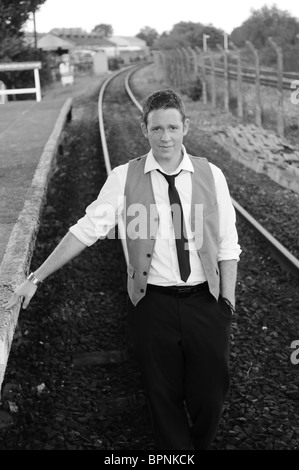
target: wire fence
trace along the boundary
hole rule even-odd
[[[280,136],[284,136],[286,129],[295,130],[299,128],[299,103],[299,72],[283,72],[283,53],[281,49],[272,39],[268,38],[269,42],[277,54],[277,67],[273,69],[260,65],[259,52],[250,41],[245,42],[248,50],[245,57],[243,52],[230,43],[230,48],[223,48],[218,45],[218,50],[203,50],[198,47],[179,48],[166,50],[157,50],[153,52],[157,80],[166,81],[190,95],[194,100],[201,99],[204,104],[210,104],[213,109],[220,108],[227,112],[231,112],[236,115],[240,123],[254,123],[257,127],[274,128]],[[252,54],[254,66],[248,66],[248,53]]]

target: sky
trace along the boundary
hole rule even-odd
[[[207,0],[203,1],[197,0],[149,0],[145,1],[139,0],[46,0],[36,14],[36,28],[39,33],[46,33],[55,28],[63,28],[80,27],[87,32],[91,32],[95,25],[103,23],[112,25],[114,36],[136,36],[145,25],[153,28],[160,34],[165,31],[170,31],[177,22],[184,21],[199,22],[206,25],[210,24],[230,34],[233,29],[241,25],[251,14],[251,9],[259,9],[266,5],[270,8],[274,3],[279,9],[288,11],[291,15],[299,19],[299,0],[293,0]],[[25,27],[26,31],[33,31],[33,21],[29,20]]]

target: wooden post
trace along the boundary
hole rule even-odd
[[[206,105],[207,103],[207,85],[206,78],[205,59],[205,52],[200,50],[196,45],[195,50],[200,53],[201,58],[201,62],[202,80],[202,90],[203,104]]]
[[[277,121],[277,131],[279,135],[284,136],[284,108],[283,85],[283,55],[281,47],[278,46],[271,37],[267,37],[269,42],[275,50],[277,54],[277,80],[278,98]]]
[[[258,127],[262,127],[262,117],[261,119],[262,111],[261,95],[260,90],[260,72],[259,57],[258,52],[250,41],[247,40],[246,43],[250,49],[251,49],[254,54],[255,58],[255,72],[256,76],[255,83],[256,96],[255,109],[255,116],[256,124]]]
[[[34,77],[36,93],[36,101],[39,102],[41,101],[41,90],[40,81],[39,72],[38,68],[34,68]]]
[[[0,93],[0,104],[5,104],[7,101],[7,97],[5,93]],[[0,91],[5,91],[6,89],[6,87],[3,81],[0,81]]]
[[[215,109],[216,107],[216,90],[215,71],[215,62],[213,54],[210,50],[208,53],[211,65],[211,100],[212,108]]]
[[[229,113],[229,89],[228,70],[228,51],[224,49],[218,44],[217,45],[218,49],[223,53],[224,65],[224,108],[225,112]]]
[[[238,109],[237,113],[239,121],[243,123],[243,103],[242,82],[242,72],[241,55],[240,50],[236,47],[234,43],[231,42],[230,44],[232,48],[236,51],[237,63],[237,95]]]

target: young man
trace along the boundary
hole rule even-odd
[[[225,399],[229,388],[229,346],[231,317],[235,303],[235,286],[240,249],[235,223],[235,213],[224,176],[220,169],[203,158],[188,155],[182,142],[189,125],[181,98],[171,89],[156,91],[148,97],[144,104],[141,128],[151,147],[149,153],[117,167],[111,172],[96,201],[88,206],[85,215],[70,230],[46,261],[17,288],[6,308],[11,308],[22,296],[25,309],[35,292],[39,281],[43,281],[84,249],[108,234],[121,217],[124,221],[128,259],[129,322],[151,414],[154,436],[159,449],[178,450],[208,449],[216,433]]]

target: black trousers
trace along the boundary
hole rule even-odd
[[[229,348],[231,313],[229,308],[222,299],[217,302],[207,289],[186,297],[148,291],[143,299],[134,307],[130,300],[128,304],[128,318],[143,382],[151,414],[154,435],[158,449],[169,450],[199,450],[208,449],[215,436],[221,415],[225,398],[229,389]]]

